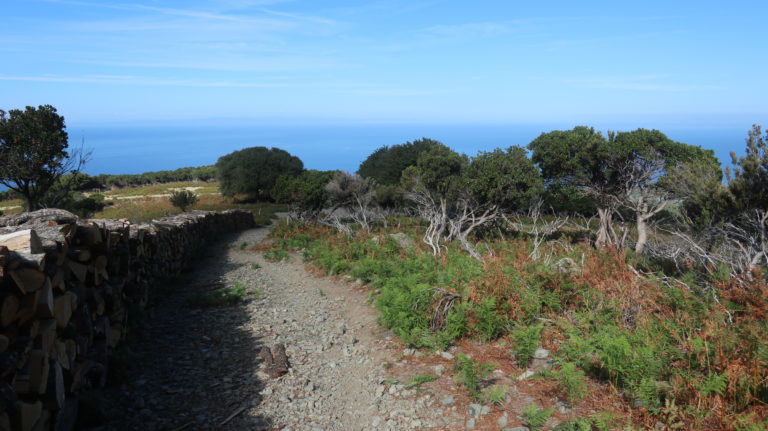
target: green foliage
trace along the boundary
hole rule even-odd
[[[290,256],[286,251],[277,249],[266,250],[263,255],[266,260],[273,262],[278,262],[290,259]]]
[[[0,110],[0,183],[20,194],[25,200],[27,210],[34,211],[41,207],[41,199],[62,175],[70,171],[78,171],[85,157],[75,152],[68,152],[68,137],[63,116],[58,115],[56,108],[50,105],[42,105],[38,107],[27,106],[24,110],[14,109],[7,112]]]
[[[469,392],[472,397],[478,399],[482,399],[481,386],[482,381],[489,377],[492,371],[497,365],[492,363],[483,364],[468,357],[461,353],[457,353],[455,360],[453,369],[455,382],[463,385]]]
[[[721,374],[711,373],[703,378],[702,381],[695,384],[696,387],[703,396],[719,395],[723,395],[728,383],[728,372]]]
[[[192,206],[199,200],[196,194],[188,190],[175,190],[170,194],[169,201],[173,206],[179,208],[182,212],[186,211],[188,207]]]
[[[253,262],[255,263],[251,263],[251,268],[255,270],[257,270],[261,268],[261,265],[259,263]]]
[[[421,374],[413,377],[410,380],[406,385],[408,387],[414,387],[419,388],[422,384],[431,382],[437,380],[438,376],[430,374]]]
[[[310,236],[305,234],[297,234],[299,235],[292,236],[288,238],[283,238],[279,239],[276,243],[279,247],[288,250],[297,250],[304,249],[310,246],[315,240]]]
[[[405,342],[416,347],[421,347],[423,340],[423,335],[429,333],[429,320],[426,312],[431,302],[433,294],[431,287],[427,284],[419,283],[416,276],[407,276],[401,278],[389,279],[384,282],[380,294],[376,299],[375,303],[381,314],[380,319],[383,325],[389,328]]]
[[[496,298],[487,298],[474,307],[474,314],[477,321],[475,328],[483,341],[489,341],[494,340],[501,336],[507,325],[507,319],[497,311]]]
[[[471,308],[469,303],[462,302],[457,304],[455,303],[448,313],[446,319],[444,329],[438,334],[437,347],[443,350],[447,348],[452,342],[464,336],[469,330],[469,320],[467,316],[467,311]]]
[[[751,209],[768,209],[768,132],[764,137],[761,126],[755,124],[748,133],[744,157],[737,157],[735,153],[731,153],[732,162],[734,166],[733,175],[729,183],[729,188],[735,199],[736,208],[740,210]]]
[[[532,403],[523,408],[521,413],[524,424],[528,426],[530,431],[539,431],[544,425],[555,410],[551,408],[543,410],[538,407],[535,403]]]
[[[613,421],[610,416],[604,415],[592,415],[594,416],[576,418],[576,419],[558,424],[554,429],[556,431],[608,431],[612,429],[611,425]]]
[[[508,388],[507,386],[499,385],[494,385],[487,388],[483,391],[483,397],[485,400],[487,402],[498,405],[502,404],[506,400]]]
[[[463,182],[462,175],[468,164],[468,160],[466,156],[457,153],[444,145],[440,144],[433,147],[419,155],[416,167],[407,169],[404,173],[404,184],[406,189],[412,189],[408,185],[409,181],[413,181],[408,176],[414,176],[418,178],[420,182],[429,192],[434,194],[439,197],[444,198],[455,192],[458,187],[464,186]]]
[[[481,152],[471,160],[466,173],[466,185],[471,193],[480,203],[494,205],[509,211],[514,211],[527,208],[533,200],[539,197],[543,192],[543,182],[539,171],[528,157],[525,150],[520,147],[513,146],[504,151],[500,149],[489,152]]]
[[[369,155],[361,164],[357,172],[360,176],[373,179],[378,183],[384,185],[395,185],[399,183],[403,171],[410,166],[415,166],[420,154],[442,144],[436,141],[427,138],[423,138],[415,141],[393,146],[384,146],[379,148]]]
[[[309,220],[314,220],[322,209],[327,205],[329,195],[325,188],[333,177],[335,171],[327,171],[307,170],[297,176],[293,175],[282,175],[278,177],[271,192],[272,198],[281,203],[290,204],[292,211]]]
[[[196,292],[190,295],[187,299],[187,304],[192,307],[201,308],[207,308],[234,305],[243,301],[246,297],[248,292],[244,284],[237,282],[234,286],[203,292]]]
[[[301,160],[285,151],[277,148],[255,147],[242,149],[219,158],[216,164],[217,176],[220,183],[221,193],[225,196],[231,196],[237,194],[244,194],[256,199],[263,199],[271,197],[270,193],[273,189],[278,178],[283,175],[298,176],[303,170],[303,164]]]
[[[536,349],[538,348],[542,330],[544,325],[541,323],[518,329],[512,332],[512,337],[514,341],[518,361],[521,366],[527,366],[533,358]]]
[[[545,371],[542,376],[557,382],[560,389],[566,393],[570,401],[577,402],[584,398],[587,393],[587,388],[585,378],[585,374],[582,370],[578,369],[574,363],[566,362],[561,365],[559,369],[555,370]]]

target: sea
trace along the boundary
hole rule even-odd
[[[277,147],[301,158],[306,169],[356,171],[363,160],[378,147],[399,144],[426,137],[440,141],[457,151],[471,156],[481,152],[514,145],[525,146],[542,133],[554,130],[570,129],[575,125],[559,124],[462,125],[454,124],[426,124],[282,125],[240,124],[208,125],[204,124],[146,125],[74,125],[67,127],[70,147],[81,147],[92,154],[83,171],[90,174],[132,174],[185,167],[215,164],[218,158],[236,150],[254,146]],[[744,125],[721,127],[671,127],[659,128],[672,139],[714,150],[724,167],[731,163],[730,152],[744,153],[744,140],[751,124]],[[612,128],[608,125],[597,130],[631,130],[628,128]]]

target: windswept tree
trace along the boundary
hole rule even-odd
[[[609,133],[607,139],[600,133],[591,128],[580,126],[568,131],[555,131],[543,134],[528,145],[533,152],[533,159],[541,169],[547,186],[554,189],[568,187],[591,198],[597,209],[599,220],[596,245],[601,246],[618,243],[618,239],[613,226],[613,218],[618,209],[623,207],[631,211],[635,217],[637,236],[634,247],[637,252],[642,252],[648,239],[648,223],[655,216],[675,203],[679,206],[688,198],[684,189],[674,182],[666,180],[668,174],[674,172],[677,177],[690,176],[689,169],[698,169],[712,172],[718,170],[719,164],[712,151],[673,141],[657,130],[638,129],[630,132]]]
[[[395,185],[399,183],[402,173],[406,168],[416,165],[420,154],[431,149],[443,145],[439,142],[428,138],[423,138],[415,141],[397,145],[380,147],[368,156],[361,164],[357,173],[364,178],[373,178],[378,184],[385,185]]]
[[[527,156],[525,150],[519,147],[511,147],[505,151],[500,149],[489,152],[483,152],[471,159],[442,146],[424,153],[419,158],[417,166],[409,168],[403,173],[403,184],[407,191],[407,197],[417,205],[421,216],[429,222],[423,239],[432,249],[435,255],[441,254],[441,241],[454,239],[459,241],[462,247],[474,257],[480,259],[480,255],[468,238],[477,229],[494,221],[504,213],[527,207],[543,190],[541,177],[538,170]]]
[[[325,188],[334,175],[335,171],[306,170],[297,176],[283,175],[278,178],[271,194],[277,202],[289,204],[291,208],[291,216],[305,222],[316,222],[321,213],[328,203],[329,195]]]
[[[473,257],[479,258],[479,254],[469,242],[468,236],[478,228],[494,221],[506,213],[518,211],[529,207],[534,200],[541,197],[543,190],[543,182],[539,171],[527,155],[525,149],[513,145],[506,150],[499,149],[489,152],[481,152],[471,160],[464,173],[464,183],[466,187],[458,194],[455,213],[451,220],[452,234]]]
[[[329,196],[329,201],[331,205],[331,216],[335,210],[340,208],[345,210],[348,215],[366,231],[370,233],[370,224],[379,215],[374,213],[376,181],[370,178],[363,178],[358,175],[351,174],[343,171],[337,171],[331,180],[326,184],[325,189]]]
[[[419,215],[428,222],[423,239],[424,243],[430,246],[434,255],[439,255],[441,251],[441,241],[448,235],[450,226],[449,221],[450,204],[454,201],[462,180],[462,175],[468,163],[468,157],[458,154],[445,145],[441,144],[421,154],[418,159],[416,166],[410,166],[403,171],[401,181],[403,187],[406,191],[405,197],[414,204]]]
[[[618,203],[614,197],[617,193],[617,183],[610,181],[611,175],[605,137],[601,133],[590,127],[578,126],[571,130],[543,133],[529,144],[528,148],[532,151],[532,160],[540,169],[546,187],[553,190],[570,189],[589,195],[597,209],[599,224],[596,241],[596,245],[601,246],[614,242],[613,227],[613,219]]]
[[[634,213],[636,222],[636,231],[635,252],[642,253],[648,240],[648,223],[655,216],[675,204],[679,206],[689,197],[690,188],[669,180],[675,178],[691,176],[685,172],[690,169],[704,170],[711,172],[719,170],[720,166],[713,151],[671,140],[658,130],[637,129],[629,132],[610,133],[604,154],[608,159],[608,173],[609,181],[615,184],[614,189],[619,192],[616,197],[620,204]],[[666,178],[669,173],[675,173],[671,179]]]
[[[0,183],[20,194],[24,198],[27,211],[33,211],[41,208],[41,199],[52,186],[67,172],[78,172],[87,158],[81,151],[68,151],[68,135],[65,129],[64,117],[58,114],[56,109],[49,105],[42,105],[36,108],[28,106],[23,110],[14,109],[7,112],[0,110]]]

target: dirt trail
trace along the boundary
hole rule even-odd
[[[143,361],[142,369],[126,383],[108,393],[109,405],[120,407],[112,412],[112,430],[282,430],[286,431],[375,430],[523,430],[516,415],[495,408],[473,403],[448,375],[454,358],[447,352],[425,354],[406,349],[376,323],[376,311],[369,303],[370,291],[352,282],[310,275],[298,254],[283,262],[270,262],[249,248],[267,238],[268,228],[257,228],[224,238],[219,245],[212,246],[203,260],[175,286],[170,294],[147,312],[148,327],[139,335]],[[247,286],[249,294],[245,303],[228,307],[195,309],[186,304],[191,294],[238,283]],[[277,379],[269,379],[263,371],[258,354],[261,347],[284,343],[291,367],[289,373]],[[406,384],[419,374],[432,374],[440,378],[416,388]],[[504,383],[514,385],[515,370],[495,370]],[[509,394],[516,397],[514,404],[534,401],[513,387]],[[499,347],[499,355],[507,355],[505,347]]]

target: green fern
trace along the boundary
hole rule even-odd
[[[542,411],[534,402],[523,408],[522,413],[523,422],[529,427],[530,431],[539,431],[547,421],[554,411],[553,407]]]
[[[706,397],[715,394],[722,395],[727,386],[728,376],[727,372],[723,374],[711,373],[703,379],[700,383],[696,384],[696,388]]]
[[[490,363],[483,364],[477,361],[471,359],[462,353],[458,353],[456,357],[453,370],[455,374],[455,380],[464,386],[469,391],[473,398],[481,399],[482,395],[480,391],[480,383],[491,374],[491,371],[498,365]]]
[[[475,328],[483,341],[490,341],[498,338],[502,333],[508,321],[502,316],[498,314],[496,300],[493,298],[487,298],[474,307],[475,316],[477,321]]]
[[[506,399],[508,388],[507,386],[499,385],[493,385],[485,390],[483,393],[484,398],[487,402],[498,405],[502,404]]]
[[[531,326],[514,331],[512,335],[515,343],[518,361],[521,366],[527,366],[532,359],[536,349],[538,347],[543,327],[543,323]]]

